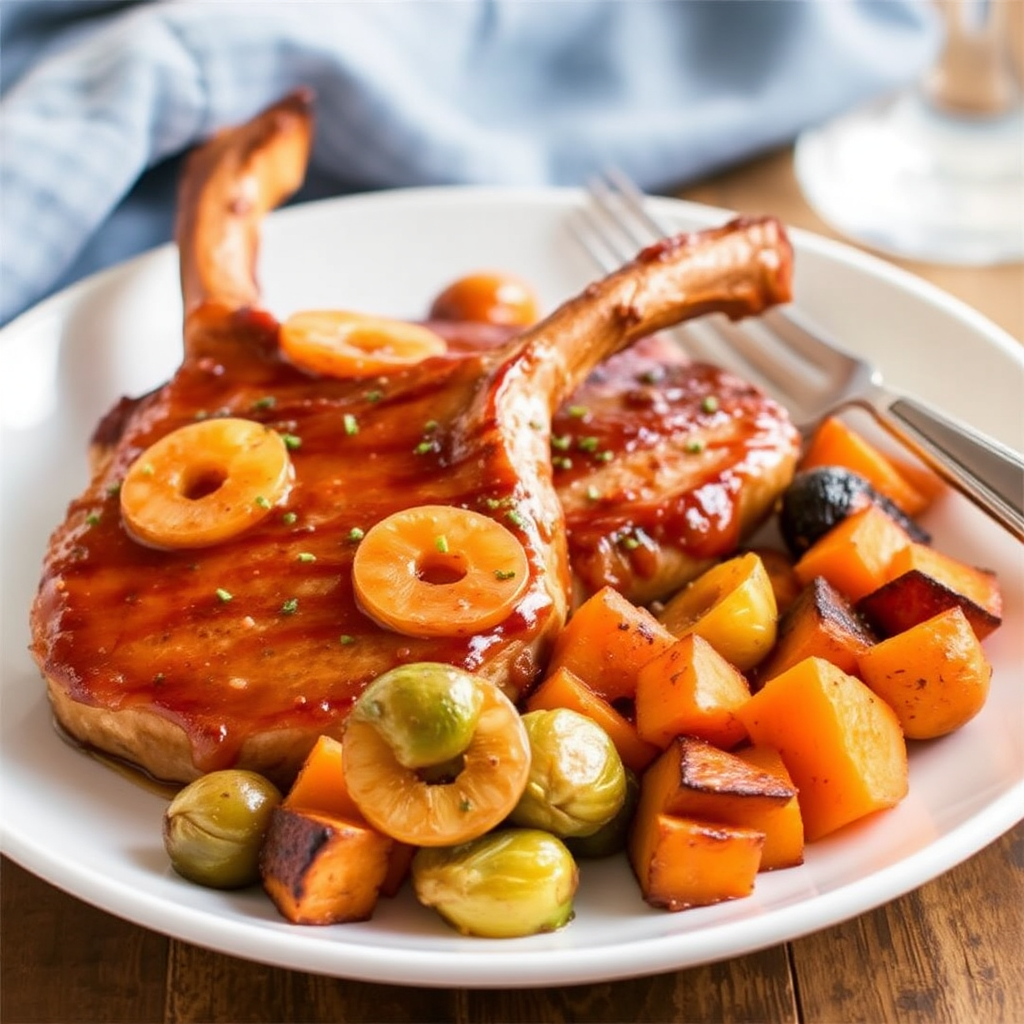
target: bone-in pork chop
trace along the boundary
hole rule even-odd
[[[223,133],[196,152],[186,168],[178,212],[185,319],[183,361],[171,381],[145,398],[118,406],[97,429],[92,479],[52,535],[32,613],[33,649],[60,724],[76,739],[169,780],[186,780],[218,767],[243,765],[287,782],[319,734],[339,734],[349,707],[370,679],[401,661],[440,660],[480,672],[516,696],[535,678],[570,607],[565,519],[551,479],[551,425],[553,412],[601,361],[640,338],[686,317],[714,310],[743,317],[789,297],[791,254],[784,232],[773,219],[747,220],[662,241],[509,342],[473,355],[435,355],[392,375],[370,398],[365,381],[319,376],[292,365],[281,353],[279,322],[260,309],[252,271],[259,221],[302,179],[311,137],[310,100],[298,93],[240,128]],[[412,637],[384,628],[363,611],[353,592],[352,567],[358,535],[395,511],[428,504],[460,507],[488,515],[513,533],[527,556],[528,576],[508,617],[471,635]],[[118,491],[128,471],[155,442],[202,418],[227,416],[262,424],[289,441],[291,482],[280,505],[232,539],[198,549],[165,549],[142,543],[125,527]]]

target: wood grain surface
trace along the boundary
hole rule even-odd
[[[1024,823],[943,876],[877,910],[782,946],[709,966],[616,983],[513,991],[476,991],[412,988],[347,981],[258,965],[174,941],[118,919],[66,895],[5,859],[0,870],[0,1021],[7,1024],[103,1024],[291,1022],[652,1022],[758,1022],[958,1024],[1024,1024]],[[777,214],[789,224],[832,235],[799,196],[789,150],[773,153],[680,191],[683,197],[744,212]],[[1024,335],[1024,268],[963,269],[904,263],[905,267],[970,303],[1020,340]]]

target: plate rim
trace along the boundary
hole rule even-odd
[[[619,952],[620,946],[572,948],[568,970],[559,960],[562,950],[517,951],[514,970],[504,965],[496,978],[493,955],[459,956],[465,966],[474,965],[468,974],[438,976],[438,958],[448,960],[449,953],[403,947],[401,962],[391,971],[374,945],[366,962],[350,953],[364,950],[357,942],[321,943],[316,948],[334,948],[341,963],[311,963],[301,960],[307,942],[316,942],[316,931],[291,944],[296,956],[277,960],[244,939],[231,948],[204,942],[203,929],[212,913],[204,909],[192,924],[195,908],[174,906],[174,927],[169,926],[166,901],[143,897],[144,914],[127,905],[127,894],[109,877],[69,865],[0,820],[0,849],[16,863],[81,900],[162,934],[257,961],[325,975],[429,987],[457,984],[470,988],[499,988],[528,981],[532,984],[571,984],[596,980],[591,968],[575,961],[612,960]],[[979,851],[1024,818],[1024,781],[1022,777],[997,799],[928,846],[877,872],[817,896],[817,905],[827,911],[780,938],[773,914],[713,926],[715,942],[703,953],[680,960],[664,934],[631,941],[631,947],[655,947],[650,969],[608,962],[600,978],[611,981],[680,969],[753,952],[830,926],[873,909],[942,874]],[[969,326],[1024,369],[1024,345],[967,303],[912,273],[847,243],[797,228],[787,228],[797,250],[807,249],[879,277]],[[310,207],[437,201],[491,205],[517,201],[560,208],[582,201],[584,190],[569,188],[482,186],[434,186],[337,196],[288,206],[269,215],[277,221],[310,214]],[[0,330],[0,345],[14,344],[41,319],[61,315],[99,287],[139,273],[149,261],[166,260],[175,247],[168,242],[80,280],[23,312]],[[735,211],[668,197],[649,197],[651,203],[682,219],[705,221],[733,216]],[[736,928],[749,932],[749,940],[739,946],[726,940]],[[878,888],[869,901],[857,898],[868,879]],[[221,921],[226,932],[242,931],[244,926],[229,918]],[[86,876],[92,881],[87,893],[70,886]],[[684,946],[691,944],[699,931],[679,934]],[[416,961],[412,978],[407,961]],[[919,861],[930,865],[922,875]]]

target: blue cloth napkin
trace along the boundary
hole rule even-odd
[[[581,184],[594,169],[616,164],[650,191],[665,190],[794,137],[801,128],[916,77],[934,55],[940,33],[930,0],[378,0],[374,2],[189,0],[2,0],[0,36],[0,323],[78,277],[171,238],[178,156],[219,127],[244,120],[298,85],[312,86],[317,96],[317,137],[308,180],[298,200],[360,190],[429,184]]]

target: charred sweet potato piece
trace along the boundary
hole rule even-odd
[[[641,738],[663,749],[677,736],[684,734],[699,737],[723,749],[732,748],[747,736],[734,711],[751,697],[745,677],[709,643],[696,633],[686,635],[639,670],[635,702],[637,730]]]
[[[261,854],[261,874],[265,890],[284,917],[294,923],[321,925],[370,919],[375,908],[382,884],[387,876],[393,841],[366,824],[308,810],[278,806],[274,811]]]
[[[908,767],[906,745],[896,713],[862,681],[821,658],[808,658],[767,682],[738,712],[755,744],[772,746],[779,752],[797,789],[807,840],[813,841],[873,812],[895,806],[908,792]]]
[[[894,711],[908,739],[932,739],[953,731],[972,719],[983,707],[989,692],[992,668],[971,625],[960,607],[954,606],[878,644],[859,658],[859,675]]]
[[[817,576],[823,577],[850,600],[855,602],[884,583],[888,577],[889,567],[895,553],[912,542],[907,532],[878,506],[870,505],[846,519],[814,543],[797,562],[793,570],[806,586]]]
[[[758,680],[763,683],[810,656],[822,657],[841,668],[844,672],[855,674],[858,654],[872,645],[876,638],[856,613],[850,602],[823,577],[817,576],[806,586],[797,600],[780,620],[777,642],[770,655],[758,669]]]
[[[761,871],[781,869],[801,864],[804,859],[804,828],[797,793],[780,754],[774,748],[761,745],[744,747],[735,752],[735,756],[753,767],[776,775],[785,787],[792,789],[793,795],[787,802],[777,807],[768,807],[749,818],[752,825],[765,833],[765,838],[760,867]]]
[[[332,737],[322,734],[304,761],[295,781],[281,802],[283,807],[332,816],[362,825],[367,823],[348,791],[344,775],[342,742]],[[394,841],[391,849],[387,874],[381,886],[381,895],[394,896],[407,875],[414,848],[408,844]]]
[[[778,827],[780,813],[798,793],[792,784],[773,767],[763,767],[745,759],[740,755],[722,751],[696,738],[679,736],[642,776],[637,818],[649,819],[657,813],[732,825],[765,833]]]
[[[906,572],[916,569],[941,582],[957,593],[961,594],[997,618],[1002,617],[1002,593],[996,572],[970,565],[937,549],[918,543],[912,543],[895,553],[888,567],[887,579],[893,579]]]
[[[857,602],[857,611],[884,637],[894,636],[950,608],[959,606],[979,639],[984,639],[1000,626],[1001,619],[965,596],[919,569],[912,569],[897,576]]]
[[[642,772],[659,753],[659,748],[641,738],[635,725],[606,700],[592,691],[569,669],[562,667],[549,674],[530,695],[526,703],[526,711],[570,708],[590,718],[603,728],[613,742],[625,766],[638,774]]]
[[[677,911],[747,896],[752,893],[760,863],[764,835],[756,830],[654,813],[635,818],[629,845],[629,857],[645,901],[651,905]]]
[[[801,471],[821,466],[840,466],[851,470],[869,481],[876,490],[887,497],[909,516],[917,516],[927,508],[928,498],[917,489],[887,456],[856,431],[837,417],[829,417],[820,424],[811,439],[799,465]]]
[[[634,698],[639,668],[673,644],[677,638],[646,610],[633,604],[611,587],[605,587],[586,600],[574,613],[557,638],[548,670],[550,674],[561,668],[569,669],[591,689],[609,701]]]

